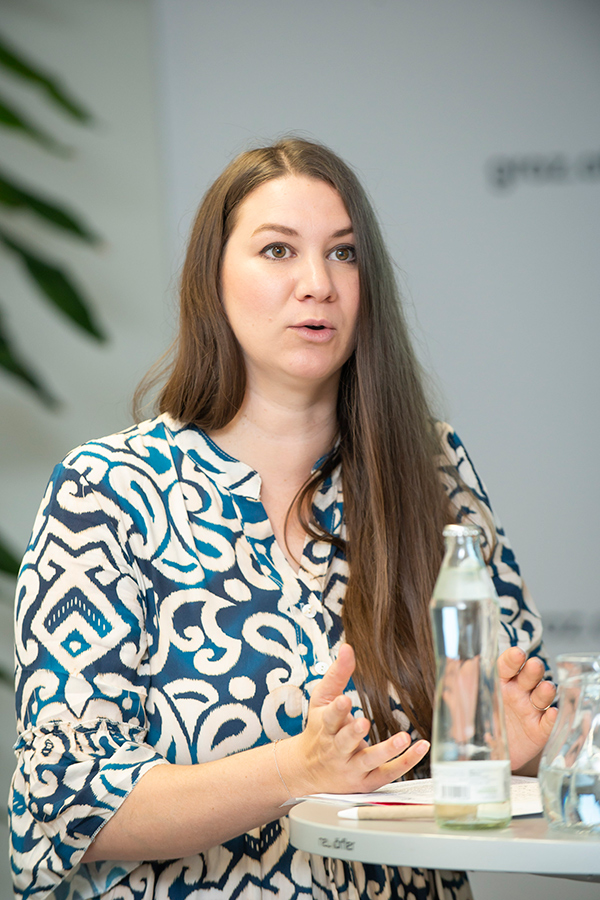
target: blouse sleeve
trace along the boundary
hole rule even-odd
[[[16,638],[17,768],[11,788],[11,832],[13,877],[16,896],[43,898],[66,878],[71,878],[91,841],[147,770],[167,761],[146,742],[147,726],[145,707],[149,681],[143,667],[147,641],[143,591],[135,560],[128,554],[125,528],[119,508],[105,495],[100,495],[76,469],[62,464],[55,469],[41,506],[19,576],[16,601]],[[131,871],[139,863],[110,863],[80,867],[81,896],[96,896],[100,889]]]
[[[549,678],[549,665],[542,641],[542,624],[540,615],[521,575],[520,569],[507,537],[491,505],[488,493],[475,468],[466,449],[455,431],[447,423],[439,426],[443,452],[441,464],[442,477],[458,522],[467,519],[483,529],[484,537],[482,543],[485,558],[500,601],[501,625],[499,643],[501,652],[511,646],[519,646],[529,655],[538,656],[543,662]]]

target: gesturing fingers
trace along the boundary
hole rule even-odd
[[[425,755],[429,749],[429,743],[422,739],[411,744],[408,734],[402,733],[380,744],[368,748],[359,755],[364,757],[363,764],[364,770],[362,790],[371,791],[401,777],[414,767]]]
[[[307,794],[325,790],[340,792],[373,790],[403,775],[419,762],[429,748],[427,741],[418,741],[411,745],[408,734],[401,733],[377,744],[369,745],[366,739],[371,726],[370,721],[362,716],[352,717],[352,699],[343,693],[354,671],[355,657],[351,646],[343,643],[336,660],[313,690],[306,727],[303,733],[289,742],[301,750],[296,768],[299,772],[300,780],[310,788]]]
[[[550,682],[544,680],[545,671],[543,662],[536,657],[527,658],[519,648],[513,647],[504,652],[498,659],[498,671],[501,679],[506,719],[507,731],[513,771],[518,771],[537,755],[546,742],[552,729],[556,716],[556,710],[551,708],[556,692],[555,686]]]
[[[519,673],[515,676],[518,684],[521,689],[526,692],[533,692],[543,680],[545,669],[543,664],[539,658],[535,657],[530,657],[523,666]]]
[[[344,727],[355,721],[351,714],[352,703],[349,696],[339,695],[330,701],[322,711],[321,719],[322,725],[326,733],[330,735],[335,735]]]
[[[554,684],[550,682],[542,680],[536,684],[535,688],[530,692],[530,702],[533,707],[541,713],[546,711],[550,707],[554,701],[556,693],[556,688]]]
[[[499,676],[502,682],[508,682],[519,674],[525,664],[527,659],[524,651],[517,647],[510,647],[499,656],[497,666]]]
[[[355,658],[353,648],[348,644],[342,644],[337,658],[327,671],[321,681],[314,689],[311,700],[312,706],[323,706],[330,703],[343,692],[354,671],[355,665]]]
[[[339,753],[341,758],[350,759],[356,754],[368,746],[365,740],[370,728],[370,722],[362,717],[357,717],[349,722],[342,728],[337,733],[334,740],[336,748]]]
[[[503,685],[518,689],[519,693],[525,695],[529,694],[533,705],[541,709],[551,704],[554,698],[555,688],[551,683],[544,681],[545,670],[542,661],[536,657],[531,657],[527,659],[525,653],[517,647],[511,647],[498,658],[498,672]]]

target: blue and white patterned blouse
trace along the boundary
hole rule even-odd
[[[163,415],[124,432],[91,442],[73,451],[54,472],[41,505],[19,578],[16,608],[18,766],[11,789],[12,861],[16,896],[23,898],[157,900],[192,898],[291,898],[302,895],[329,900],[378,897],[451,898],[471,897],[465,875],[354,864],[309,855],[290,846],[286,818],[186,859],[151,862],[79,862],[94,836],[117,809],[143,774],[155,765],[203,763],[302,731],[312,690],[337,654],[342,638],[341,611],[348,569],[342,552],[326,543],[306,539],[300,570],[295,574],[276,542],[260,498],[259,474],[225,454],[202,432]],[[502,602],[502,645],[518,644],[529,652],[540,652],[541,624],[500,526],[490,570]],[[341,479],[338,469],[316,497],[315,515],[329,532],[343,534]],[[447,425],[439,428],[450,462],[486,505],[488,498],[459,439]],[[454,490],[458,518],[468,510],[469,496]],[[399,722],[407,728],[406,716],[398,709]]]

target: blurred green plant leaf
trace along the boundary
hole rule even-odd
[[[11,549],[6,544],[3,538],[0,535],[0,572],[16,577],[18,573],[20,565],[20,561]]]
[[[0,170],[0,204],[15,209],[20,208],[29,210],[45,221],[63,229],[89,243],[97,243],[100,239],[64,208],[48,201],[32,193],[14,181],[11,176]]]
[[[56,154],[63,156],[69,155],[72,151],[67,146],[60,143],[47,133],[34,124],[0,95],[0,126],[2,126],[14,129],[22,135],[34,140],[40,144],[46,149]]]
[[[17,77],[30,82],[41,88],[51,100],[65,112],[82,123],[90,123],[93,119],[91,113],[80,103],[69,96],[65,89],[57,79],[44,72],[22,55],[20,51],[8,42],[4,37],[0,36],[0,65]]]
[[[9,336],[4,325],[3,317],[0,311],[0,367],[23,382],[35,392],[40,400],[48,406],[53,407],[59,406],[57,400],[30,368],[17,351],[12,340]]]
[[[90,312],[85,301],[69,276],[60,268],[44,260],[33,251],[9,235],[4,231],[0,229],[0,241],[10,250],[17,254],[30,276],[47,299],[67,316],[73,322],[99,341],[105,341],[105,336],[93,320]]]

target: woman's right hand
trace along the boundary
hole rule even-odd
[[[349,645],[343,645],[336,661],[316,686],[310,702],[307,726],[301,734],[282,740],[276,745],[266,744],[219,759],[197,764],[161,764],[149,769],[136,784],[117,811],[109,818],[85,853],[84,861],[179,859],[221,844],[281,816],[284,797],[280,775],[294,798],[320,792],[343,793],[370,792],[406,773],[425,755],[429,745],[425,740],[411,745],[409,736],[403,732],[371,747],[365,742],[371,724],[363,717],[354,719],[351,714],[351,700],[342,694],[355,668],[354,652]]]
[[[338,793],[371,792],[384,785],[401,777],[418,763],[429,749],[429,743],[423,739],[411,744],[410,736],[403,731],[375,745],[368,745],[365,739],[372,724],[364,717],[354,718],[351,713],[351,698],[342,694],[355,669],[354,651],[350,645],[343,643],[338,656],[315,689],[311,698],[306,728],[302,733],[279,743],[277,753],[283,777],[292,795],[296,798],[319,792]]]

